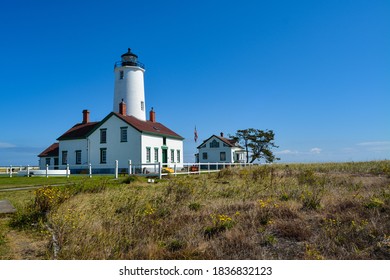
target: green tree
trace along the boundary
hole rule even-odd
[[[259,160],[263,158],[268,163],[272,162],[276,160],[281,160],[275,156],[272,151],[272,148],[279,148],[274,142],[275,135],[273,130],[262,130],[251,128],[241,130],[237,130],[236,135],[232,137],[245,147],[247,158],[247,162],[253,163],[255,160]]]

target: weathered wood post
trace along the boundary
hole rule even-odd
[[[67,164],[66,167],[66,177],[69,178],[69,172],[70,174],[69,169],[69,164]]]
[[[132,173],[132,161],[130,160],[128,160],[128,175],[130,176]]]
[[[10,170],[9,177],[12,177],[12,171],[13,173],[12,169],[12,165],[10,165]]]
[[[49,169],[49,165],[47,163],[46,165],[46,178],[48,178]]]

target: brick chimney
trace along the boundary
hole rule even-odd
[[[126,116],[126,104],[123,100],[123,98],[121,102],[119,105],[119,114],[124,115],[122,116]]]
[[[220,136],[223,138],[224,137],[224,133],[222,132],[220,132]]]
[[[83,122],[81,123],[85,124],[90,122],[90,119],[89,114],[90,114],[89,110],[84,110],[82,111],[83,115]]]
[[[156,112],[155,114],[154,110],[152,106],[150,113],[150,119],[148,119],[152,122],[156,122]]]

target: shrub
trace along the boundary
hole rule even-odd
[[[320,188],[316,187],[318,188],[310,188],[312,189],[307,188],[303,191],[300,197],[300,198],[302,202],[302,209],[307,210],[316,210],[320,208],[321,206],[321,200],[323,196],[324,192],[324,188]]]
[[[197,211],[201,208],[201,204],[196,202],[192,202],[194,203],[190,203],[188,206],[188,208],[192,211]]]
[[[171,240],[170,240],[166,246],[167,249],[171,252],[175,252],[180,250],[184,248],[185,246],[185,242],[181,240],[175,239]]]
[[[365,207],[370,209],[377,208],[382,208],[384,206],[384,202],[380,199],[375,197],[372,197],[366,204],[365,202]]]
[[[234,222],[232,218],[226,215],[215,214],[211,214],[210,216],[212,220],[213,225],[205,227],[204,232],[204,236],[208,238],[210,238],[226,230],[230,229],[234,226]]]
[[[297,177],[298,181],[299,184],[303,185],[305,184],[310,185],[314,185],[316,181],[317,178],[316,177],[313,170],[309,169],[310,170],[305,170],[298,173]]]

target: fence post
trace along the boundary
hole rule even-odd
[[[161,162],[158,162],[158,167],[159,179],[162,179],[162,173]]]
[[[201,174],[201,163],[199,163],[198,170],[198,174]]]
[[[9,175],[10,173],[9,177],[12,177],[12,171],[13,173],[12,169],[12,165],[10,165],[10,171]]]
[[[130,160],[128,160],[128,175],[130,176],[132,173],[132,161]]]
[[[31,166],[27,165],[27,177],[30,177],[29,170],[30,172],[30,167]]]
[[[50,165],[46,164],[46,178],[48,178],[48,174],[49,166]]]
[[[208,173],[210,173],[210,163],[208,161]]]
[[[89,178],[92,178],[92,166],[90,162],[89,165]]]
[[[174,174],[175,178],[177,176],[176,172],[177,174],[177,166],[175,162],[174,167]]]
[[[118,179],[118,168],[119,164],[118,166],[118,160],[115,160],[115,179]]]
[[[69,164],[67,164],[66,167],[66,177],[69,178],[69,172],[70,174],[69,169]]]

